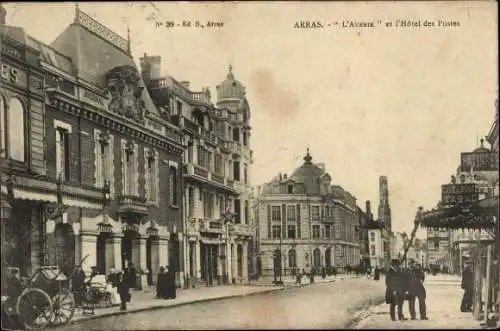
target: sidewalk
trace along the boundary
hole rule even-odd
[[[80,321],[104,317],[148,310],[152,310],[167,307],[172,307],[200,302],[217,300],[227,298],[244,296],[258,294],[262,294],[285,289],[283,286],[250,286],[241,285],[237,286],[228,286],[206,287],[191,289],[177,290],[177,298],[173,300],[164,300],[155,298],[155,292],[150,290],[142,291],[132,291],[132,300],[127,306],[127,311],[120,311],[118,306],[114,307],[100,308],[95,308],[95,315],[83,315],[82,310],[77,308],[70,323],[77,323]]]
[[[315,276],[314,283],[324,283],[333,282],[339,280],[358,278],[367,276],[360,276],[352,275],[340,274],[336,276],[326,276],[324,280],[321,276]],[[257,281],[253,285],[260,286],[268,286],[273,284],[274,277],[270,276],[262,277]],[[296,276],[286,275],[288,276],[282,276],[282,280],[285,285],[296,285]],[[310,283],[309,277],[304,276],[301,280],[301,284],[299,284],[303,286],[311,284]]]
[[[364,318],[353,328],[358,329],[482,329],[479,321],[475,321],[471,313],[462,313],[459,308],[463,292],[460,286],[460,277],[445,275],[447,277],[426,275],[425,285],[427,293],[427,300],[426,298],[428,320],[410,320],[408,302],[406,300],[403,306],[403,312],[408,321],[391,321],[389,313],[389,305],[383,304],[371,307],[368,311],[364,312]],[[417,314],[417,318],[420,318],[418,308],[418,299],[415,305]]]

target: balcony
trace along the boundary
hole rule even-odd
[[[207,105],[209,105],[211,101],[210,102],[210,97],[207,93],[203,92],[192,92],[192,100],[196,103]]]
[[[121,195],[117,197],[118,202],[118,206],[117,213],[123,213],[140,214],[147,215],[148,213],[148,207],[146,204],[146,198],[141,197],[133,195]]]
[[[335,222],[335,218],[332,216],[324,216],[321,218],[321,222],[324,223],[329,223],[331,224]]]
[[[233,141],[228,141],[227,144],[228,149],[234,154],[240,154],[241,152],[241,144],[239,142]]]
[[[209,179],[208,178],[208,170],[200,166],[196,165],[194,165],[194,175],[200,176],[201,177]]]
[[[232,179],[227,178],[226,181],[226,186],[233,188],[235,188],[235,181]]]
[[[214,172],[212,172],[211,175],[211,179],[216,182],[220,184],[224,185],[224,176],[221,175]]]
[[[186,118],[183,118],[183,120],[184,128],[194,133],[198,133],[199,131],[199,125],[192,121]]]
[[[251,237],[254,235],[252,227],[248,224],[234,224],[230,226],[230,233],[231,235],[247,237]]]
[[[221,222],[214,219],[200,219],[200,232],[213,233],[218,234],[222,234],[223,230],[223,225]]]

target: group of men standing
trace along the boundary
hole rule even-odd
[[[427,320],[428,318],[426,314],[426,291],[423,283],[425,279],[425,274],[421,266],[412,261],[409,262],[409,268],[400,268],[400,260],[393,259],[386,275],[386,303],[390,305],[390,314],[391,320],[395,321],[396,317],[400,320],[407,320],[403,313],[403,305],[405,300],[408,300],[409,306],[410,316],[412,320],[416,320],[415,302],[417,298],[419,302],[419,311],[421,320]],[[397,309],[397,317],[396,314],[396,307]]]

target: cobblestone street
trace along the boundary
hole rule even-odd
[[[353,313],[364,305],[381,301],[384,291],[383,280],[377,282],[363,278],[355,278],[297,288],[292,288],[260,295],[241,297],[208,302],[201,302],[181,306],[100,318],[86,321],[82,320],[73,325],[64,326],[59,330],[130,330],[163,329],[263,329],[298,328],[342,328],[348,323]],[[177,300],[183,300],[183,295],[181,291]],[[359,291],[351,291],[352,287]]]

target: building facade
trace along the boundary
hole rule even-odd
[[[373,220],[373,216],[371,213],[370,201],[366,201],[365,205],[366,211],[362,210],[359,206],[357,206],[358,222],[358,237],[360,248],[360,252],[361,258],[363,265],[368,266],[370,265],[369,236],[368,230],[366,225]]]
[[[326,172],[323,164],[314,164],[308,150],[304,159],[304,163],[289,176],[281,174],[262,186],[255,204],[258,223],[258,231],[259,251],[262,275],[292,274],[298,269],[309,267],[318,272],[322,267],[335,266],[341,268],[358,265],[360,261],[360,246],[357,232],[359,221],[357,213],[356,200],[351,194],[338,185],[332,185],[330,175]]]
[[[25,158],[31,178],[27,180],[16,175],[14,183],[6,181],[13,189],[10,197],[40,202],[43,208],[30,208],[39,215],[39,238],[32,241],[31,246],[37,245],[45,260],[33,264],[55,264],[63,267],[80,263],[87,270],[94,265],[100,273],[107,273],[111,268],[122,269],[132,262],[137,272],[139,288],[153,283],[160,266],[169,264],[177,273],[178,284],[182,283],[182,252],[181,185],[182,146],[180,132],[152,101],[131,56],[130,41],[117,35],[76,7],[74,21],[48,46],[24,34],[24,49],[35,49],[36,57],[30,56],[39,65],[44,89],[39,94],[38,105],[25,106],[24,142],[17,141],[16,146],[25,145]],[[20,159],[20,151],[7,159]],[[25,190],[26,185],[36,190],[36,194]],[[15,174],[14,166],[9,166],[9,173]],[[14,212],[11,218],[24,218]],[[13,135],[9,134],[6,141],[9,145]],[[8,105],[7,112],[16,107]],[[7,127],[14,121],[6,121]],[[7,152],[14,153],[12,148]]]
[[[217,86],[217,105],[212,104],[210,91],[207,87],[198,92],[190,90],[190,82],[177,80],[170,76],[161,76],[161,57],[144,55],[141,59],[142,74],[155,103],[181,128],[184,146],[183,187],[183,219],[186,232],[185,251],[186,277],[193,285],[203,283],[209,285],[248,282],[252,267],[254,228],[252,223],[250,185],[250,166],[252,162],[252,152],[250,148],[250,109],[246,96],[245,87],[235,79],[230,66],[226,79]]]

